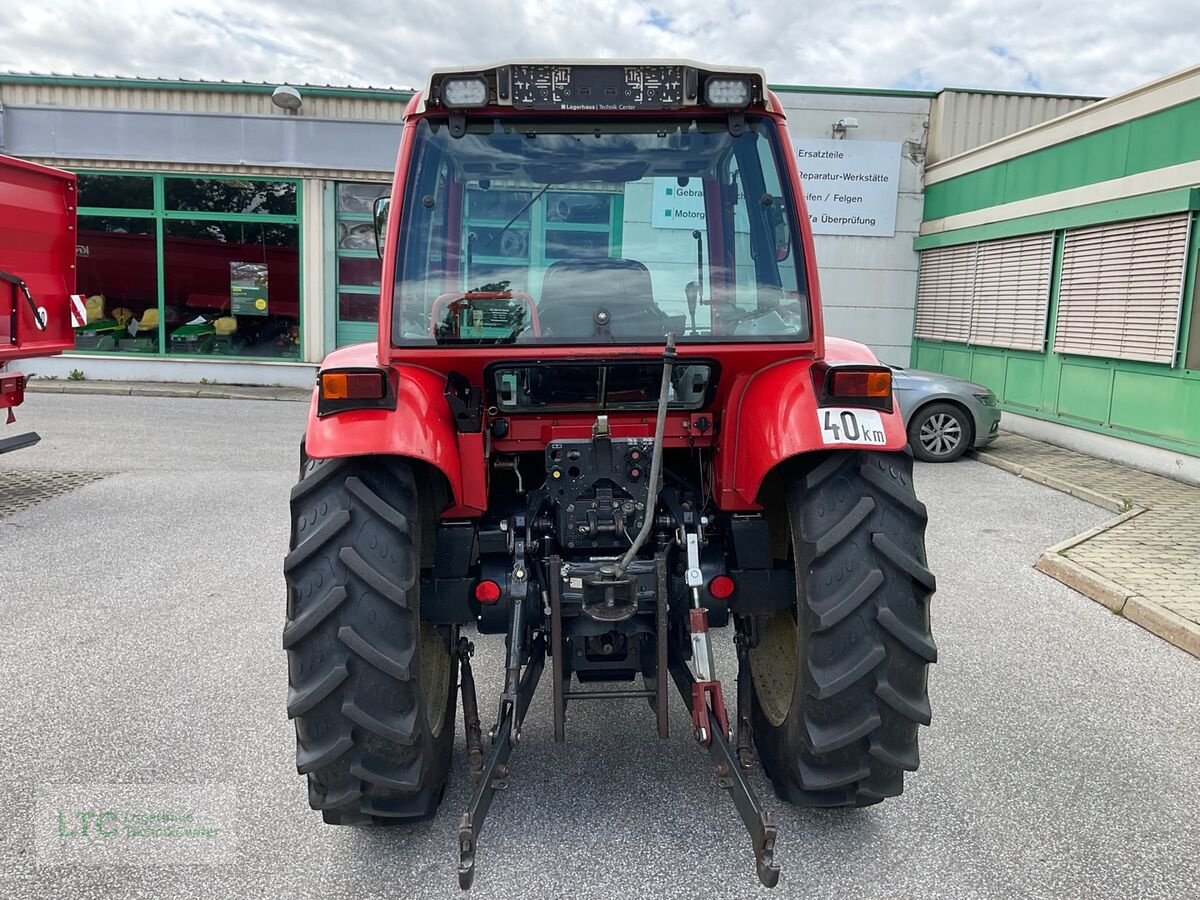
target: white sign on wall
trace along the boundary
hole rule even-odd
[[[653,184],[651,215],[651,226],[657,228],[686,229],[704,229],[706,220],[703,185],[699,179],[689,179],[689,184],[680,187],[678,179],[671,177],[654,177]]]
[[[892,237],[894,233],[899,184],[900,144],[895,142],[794,138],[798,165],[813,231],[817,234]]]

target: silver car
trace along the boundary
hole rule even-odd
[[[987,387],[941,374],[892,366],[895,396],[906,425],[910,442],[915,458],[930,462],[948,462],[956,459],[968,449],[983,447],[997,437],[1001,415],[994,393]]]

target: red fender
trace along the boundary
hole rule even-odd
[[[885,440],[869,444],[834,439],[821,427],[823,410],[818,405],[812,374],[813,365],[824,365],[809,359],[795,359],[781,362],[746,376],[742,383],[733,385],[727,407],[732,413],[726,427],[733,435],[732,445],[721,449],[717,463],[722,476],[722,507],[728,509],[755,508],[759,490],[767,474],[780,463],[801,453],[833,449],[870,449],[884,451],[900,451],[907,445],[906,429],[898,409],[890,413],[879,412]],[[866,346],[838,338],[827,338],[825,364],[858,363],[878,365],[878,361]]]
[[[444,396],[445,376],[417,366],[398,365],[387,368],[397,397],[396,410],[354,410],[333,414],[322,419],[317,417],[317,392],[314,387],[305,440],[305,453],[313,459],[373,455],[394,455],[427,462],[445,475],[454,498],[455,511],[464,515],[477,514],[486,508],[486,485],[483,481],[482,446],[478,448],[478,460],[466,479],[462,470],[459,446],[461,437],[483,438],[479,435],[459,436]],[[325,358],[320,370],[379,366],[375,343],[362,343],[339,348]]]

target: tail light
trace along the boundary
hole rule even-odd
[[[476,600],[482,604],[493,604],[497,602],[501,595],[501,590],[499,584],[492,580],[482,580],[476,584],[474,592]]]
[[[0,409],[18,406],[24,401],[25,376],[20,373],[0,373]]]
[[[892,371],[884,366],[833,366],[826,369],[819,403],[824,406],[843,405],[875,409],[891,412],[893,408]]]
[[[334,370],[322,371],[318,377],[318,417],[350,410],[383,408],[395,410],[396,406],[396,397],[386,370],[377,368]]]
[[[719,600],[724,600],[729,598],[734,592],[736,585],[732,578],[726,575],[716,575],[710,582],[708,588],[712,597]]]

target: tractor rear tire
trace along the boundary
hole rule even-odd
[[[288,588],[287,621],[282,640],[289,662],[288,716],[296,722],[298,772],[308,775],[309,802],[332,825],[384,825],[418,821],[434,816],[443,794],[452,757],[456,705],[457,659],[442,632],[420,619],[420,507],[414,474],[409,464],[381,457],[307,460],[291,494],[292,544],[284,566]]]
[[[767,622],[750,654],[753,736],[762,763],[781,800],[797,806],[867,806],[902,792],[904,772],[918,769],[917,726],[930,724],[926,669],[938,656],[929,625],[929,602],[936,581],[926,565],[924,537],[928,513],[913,491],[910,453],[833,452],[808,468],[795,470],[787,487],[787,507],[797,579],[797,609],[777,612]]]

